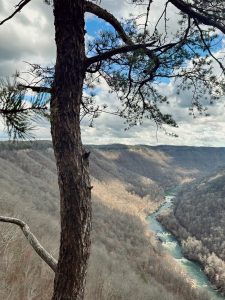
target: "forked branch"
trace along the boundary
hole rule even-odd
[[[30,244],[35,251],[49,266],[54,272],[56,272],[57,266],[57,262],[45,249],[40,243],[31,231],[27,224],[19,219],[15,218],[9,217],[0,216],[0,222],[2,222],[11,223],[16,225],[19,226],[27,240],[28,240]]]
[[[131,38],[127,35],[122,26],[120,22],[110,13],[106,10],[97,5],[92,2],[88,1],[85,1],[85,12],[89,12],[102,19],[111,25],[115,29],[117,33],[125,44],[128,45],[133,46],[135,45]],[[152,70],[152,74],[156,71],[160,64],[159,59],[151,50],[145,47],[144,49],[147,56],[154,62],[154,66]]]

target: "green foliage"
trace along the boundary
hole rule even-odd
[[[220,98],[224,91],[224,84],[223,77],[215,77],[213,65],[216,57],[212,57],[211,46],[218,42],[218,37],[213,28],[201,29],[198,24],[183,15],[179,22],[179,29],[168,37],[167,28],[167,23],[165,23],[165,31],[159,34],[157,25],[151,33],[147,31],[141,32],[134,17],[123,23],[123,29],[127,36],[131,39],[134,44],[146,43],[153,43],[153,45],[144,49],[118,54],[101,62],[98,71],[107,83],[111,92],[115,93],[121,101],[122,108],[119,112],[121,117],[125,119],[129,128],[133,126],[142,124],[144,120],[149,119],[153,120],[157,126],[162,128],[165,123],[176,128],[177,124],[171,115],[163,114],[161,108],[163,104],[169,104],[168,100],[159,90],[160,83],[170,82],[177,86],[177,93],[182,93],[182,91],[189,90],[192,95],[190,102],[190,113],[195,117],[197,113],[208,115],[206,105]],[[121,39],[119,34],[111,30],[103,30],[96,38],[89,43],[87,55],[96,55],[121,47]],[[87,79],[87,85],[91,83],[90,88],[94,88],[98,83],[99,77],[94,74],[88,74]]]
[[[29,133],[33,128],[34,124],[38,119],[43,118],[48,118],[48,107],[47,107],[49,99],[47,98],[45,94],[41,93],[37,95],[27,95],[25,90],[19,86],[19,84],[14,77],[13,80],[7,79],[0,79],[0,114],[6,127],[9,137],[13,139],[21,139],[30,138],[33,136]]]
[[[100,7],[93,13],[99,16],[97,10],[101,10],[100,17],[109,22],[112,26],[102,30],[89,43],[86,50],[87,60],[92,57],[92,63],[87,65],[84,89],[84,95],[81,105],[81,120],[88,115],[92,127],[94,119],[98,117],[101,112],[111,113],[124,118],[128,129],[133,126],[142,124],[145,120],[153,120],[158,128],[164,128],[165,124],[176,128],[177,124],[172,115],[163,113],[169,101],[160,89],[160,84],[167,82],[177,87],[177,93],[181,93],[187,89],[190,93],[190,113],[194,118],[197,114],[208,116],[207,105],[212,103],[223,95],[225,91],[223,62],[214,55],[215,46],[222,41],[215,29],[224,26],[224,3],[218,0],[210,1],[197,0],[199,1],[180,0],[179,3],[183,3],[184,7],[192,10],[188,13],[180,11],[177,22],[177,28],[171,32],[170,23],[167,13],[172,4],[168,1],[161,4],[161,14],[153,25],[150,21],[152,0],[132,0],[130,5],[138,5],[144,7],[146,11],[143,15],[132,15],[126,20],[118,20]],[[108,85],[110,93],[114,93],[121,102],[121,106],[115,111],[106,111],[107,105],[97,103],[96,91],[102,78]],[[10,135],[16,137],[24,137],[26,130],[32,129],[23,112],[18,118],[11,114],[7,119],[5,112],[4,121]],[[32,83],[51,88],[54,78],[54,67],[43,67],[36,64],[31,64]],[[124,45],[130,46],[146,44],[145,48],[133,49],[110,55],[110,51],[121,49]],[[215,21],[220,25],[214,27],[202,26],[201,16],[211,21]],[[14,109],[22,109],[22,101],[14,101]],[[214,67],[215,62],[220,66],[221,74],[215,74]],[[140,18],[144,18],[144,29],[138,23]],[[95,61],[94,59],[104,54],[104,58]],[[43,0],[48,4],[52,4],[52,0]],[[101,1],[95,0],[96,5],[101,5]],[[199,17],[193,17],[193,12],[198,13]],[[22,92],[17,97],[22,98]]]

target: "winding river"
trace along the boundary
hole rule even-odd
[[[176,261],[180,264],[187,275],[193,280],[193,284],[197,287],[207,290],[212,297],[212,299],[225,299],[225,297],[223,297],[216,291],[212,288],[208,279],[202,270],[201,265],[185,258],[182,254],[181,248],[176,238],[167,230],[156,220],[156,216],[163,212],[165,210],[171,207],[173,203],[172,201],[175,196],[174,192],[166,195],[164,204],[154,213],[150,215],[147,219],[148,221],[149,227],[151,231],[155,232],[156,236],[161,242],[163,247],[170,255],[174,257]]]

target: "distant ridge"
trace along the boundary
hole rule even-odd
[[[224,149],[225,151],[225,147],[211,146],[200,146],[178,145],[169,145],[165,144],[159,145],[154,145],[140,144],[130,145],[117,143],[113,143],[111,144],[100,144],[102,145],[94,144],[85,144],[86,148],[87,147],[98,149],[113,149],[111,150],[120,149],[135,149],[139,148],[156,149],[164,150],[177,149],[181,150],[200,149],[204,150],[205,149]],[[17,149],[26,148],[30,148],[51,147],[52,145],[52,141],[50,140],[42,140],[20,141],[12,141],[0,140],[0,149],[5,148],[13,148]]]
[[[86,145],[85,147],[91,150],[90,160],[92,173],[94,174],[99,167],[103,170],[107,168],[107,172],[112,172],[113,169],[121,169],[121,173],[134,173],[148,178],[155,182],[163,188],[167,188],[172,185],[177,185],[187,180],[189,181],[199,177],[205,176],[211,172],[225,165],[225,147],[207,147],[185,146],[163,145],[153,146],[143,145],[108,144],[110,145]],[[26,141],[13,143],[5,141],[0,143],[0,151],[21,150],[25,150],[26,149],[43,151],[52,148],[52,141],[38,140],[36,141],[28,142]]]

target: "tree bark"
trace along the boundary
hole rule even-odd
[[[85,57],[84,42],[84,0],[54,0],[55,31],[55,35],[57,50],[57,55],[55,71],[55,77],[51,102],[51,129],[58,174],[58,180],[60,195],[61,233],[60,247],[58,265],[54,282],[54,290],[52,300],[72,300],[83,299],[84,294],[85,278],[90,247],[91,208],[90,197],[91,199],[90,183],[88,172],[88,162],[84,152],[81,140],[80,125],[80,106],[85,73],[84,66]]]

